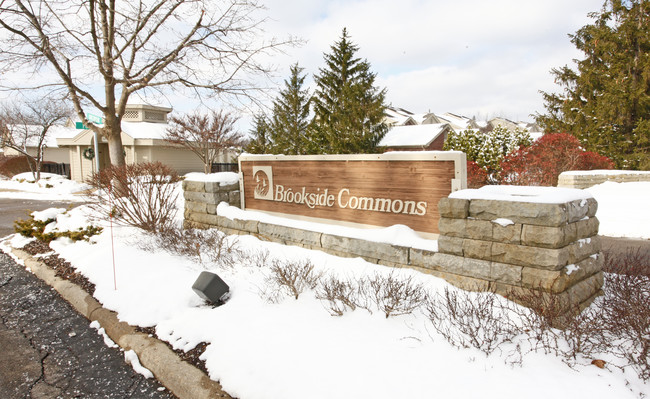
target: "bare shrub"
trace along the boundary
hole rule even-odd
[[[445,287],[444,294],[437,293],[427,299],[425,307],[427,316],[432,323],[435,330],[443,336],[453,346],[464,348],[473,347],[482,351],[488,355],[497,349],[506,342],[510,342],[518,333],[517,329],[510,319],[509,306],[504,306],[495,294],[491,292],[477,294]]]
[[[270,255],[268,249],[257,249],[252,251],[248,251],[242,254],[242,262],[246,265],[253,266],[259,268],[263,268],[269,266],[269,257]]]
[[[558,341],[559,337],[556,328],[566,326],[571,314],[575,315],[580,311],[576,308],[569,308],[566,301],[562,300],[559,296],[551,294],[540,289],[524,289],[520,290],[512,290],[505,296],[509,299],[524,306],[520,307],[512,306],[512,312],[518,316],[523,332],[527,333],[532,346],[532,350],[542,350],[546,353],[551,353],[558,354]]]
[[[326,302],[330,314],[336,316],[341,316],[346,311],[352,311],[356,309],[359,302],[359,295],[358,284],[350,280],[341,280],[333,276],[329,276],[325,278],[322,278],[316,292],[316,297],[322,301]]]
[[[603,271],[607,273],[612,273],[621,275],[636,276],[643,276],[650,277],[650,261],[648,253],[640,251],[637,247],[637,249],[629,249],[624,253],[618,256],[608,251],[603,251]]]
[[[188,257],[194,259],[201,264],[205,266],[212,264],[216,264],[218,266],[231,268],[242,258],[243,254],[239,247],[236,237],[228,236],[224,233],[215,229],[206,230],[169,228],[162,231],[154,235],[154,245],[139,244],[142,249],[153,251],[158,249],[162,249],[172,254]]]
[[[602,303],[603,317],[611,353],[624,360],[633,368],[643,380],[650,380],[650,305],[650,279],[647,275],[607,273],[605,280],[604,291],[605,295]],[[634,256],[621,258],[619,269],[625,271],[638,270],[638,258]],[[646,255],[644,264],[648,265],[648,259]]]
[[[407,277],[400,277],[391,272],[389,275],[377,274],[367,279],[360,282],[360,297],[366,296],[370,298],[381,312],[383,312],[386,317],[406,314],[410,314],[417,308],[423,304],[426,298],[426,292],[421,284],[414,282],[411,276]]]
[[[316,272],[313,265],[310,260],[306,259],[297,261],[293,260],[286,260],[274,259],[270,268],[270,274],[267,276],[266,281],[268,290],[263,295],[271,302],[276,302],[284,295],[288,295],[298,299],[300,294],[307,289],[315,289],[323,273]]]
[[[176,204],[178,193],[174,186],[183,179],[174,170],[159,162],[134,164],[117,167],[112,166],[92,175],[87,182],[95,191],[95,202],[90,205],[99,214],[101,219],[107,220],[111,218],[117,223],[138,227],[151,232],[159,232],[172,228],[175,215],[177,211]]]

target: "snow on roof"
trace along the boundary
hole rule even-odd
[[[489,185],[476,189],[469,189],[457,191],[450,194],[448,198],[494,200],[520,202],[558,204],[578,200],[585,200],[593,197],[588,191],[579,189],[551,187],[533,186],[508,186],[504,185],[500,186],[493,185]]]
[[[416,146],[426,146],[438,137],[446,129],[447,123],[441,124],[428,124],[422,125],[400,126],[392,127],[383,138],[378,146],[387,147]]]
[[[164,139],[168,125],[160,123],[140,122],[126,122],[122,121],[122,131],[127,134],[134,139]]]
[[[470,123],[470,119],[466,117],[447,112],[441,115],[437,115],[439,119],[442,119],[448,122],[454,130],[463,129],[468,128]]]

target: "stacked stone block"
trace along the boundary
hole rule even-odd
[[[218,182],[213,182],[191,181],[185,180],[183,183],[183,193],[185,201],[184,218],[184,228],[209,228],[217,225],[217,219],[216,210],[218,203],[225,202],[233,206],[240,207],[240,190],[239,183],[229,184],[222,184]]]
[[[617,182],[621,183],[626,182],[633,182],[650,181],[650,171],[624,171],[603,171],[603,173],[597,173],[593,171],[586,171],[582,173],[578,171],[564,172],[559,175],[558,182],[558,187],[584,189],[609,181]]]
[[[250,234],[264,240],[319,250],[342,257],[359,257],[369,262],[395,267],[407,267],[440,277],[462,288],[473,290],[491,290],[509,297],[532,290],[541,291],[555,296],[568,305],[587,306],[599,293],[603,283],[602,262],[598,232],[599,223],[595,216],[597,205],[595,199],[583,199],[557,204],[497,200],[444,198],[438,204],[440,214],[438,252],[306,230],[252,220],[231,219],[216,214],[217,205],[224,200],[235,207],[240,205],[239,184],[221,185],[217,183],[185,181],[183,185],[185,201],[185,228],[218,228],[228,234]]]
[[[438,241],[439,252],[432,260],[434,270],[457,275],[447,279],[468,289],[483,289],[487,286],[504,295],[509,295],[518,290],[539,290],[560,296],[565,303],[573,305],[588,305],[599,292],[603,282],[600,242],[597,236],[599,223],[595,216],[597,205],[595,199],[583,199],[556,204],[476,199],[445,198],[440,201],[439,206],[441,217],[439,224],[440,236]]]

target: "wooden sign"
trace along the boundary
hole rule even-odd
[[[361,155],[283,156],[257,155],[241,155],[239,159],[242,208],[270,212],[284,216],[328,223],[353,225],[359,227],[385,227],[401,223],[428,237],[438,233],[439,213],[437,207],[438,201],[452,192],[466,187],[466,167],[465,154],[460,152],[435,151],[431,152],[394,152],[382,154]]]

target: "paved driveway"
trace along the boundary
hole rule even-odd
[[[75,398],[175,398],[167,390],[163,390],[156,380],[147,380],[125,363],[123,354],[120,350],[107,347],[95,329],[89,328],[89,321],[78,313],[51,288],[16,263],[4,253],[0,253],[0,347],[2,351],[0,358],[0,398],[32,398],[36,399]]]
[[[0,238],[10,234],[14,233],[13,222],[18,219],[27,219],[30,211],[38,211],[54,207],[66,208],[71,204],[70,202],[48,201],[44,201],[21,199],[10,199],[0,198]],[[75,203],[77,206],[79,203]]]

